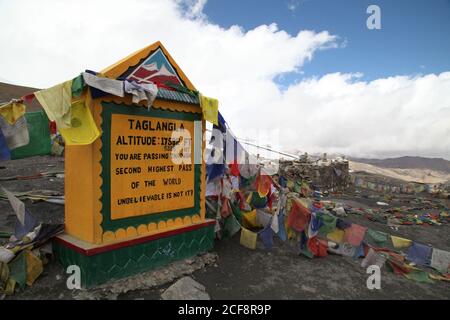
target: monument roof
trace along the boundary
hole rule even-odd
[[[162,44],[158,41],[146,47],[131,54],[123,59],[108,67],[100,72],[104,76],[121,80],[134,80],[140,82],[151,82],[156,84],[161,92],[157,96],[161,98],[190,103],[198,103],[198,99],[186,93],[179,92],[179,90],[175,91],[174,86],[180,86],[192,91],[196,91],[195,87]]]

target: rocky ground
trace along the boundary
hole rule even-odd
[[[163,292],[178,279],[188,275],[204,286],[211,299],[450,299],[450,284],[445,282],[436,282],[432,284],[418,283],[396,275],[384,268],[382,268],[381,290],[370,290],[365,286],[368,275],[360,265],[361,261],[335,255],[311,260],[297,254],[297,244],[276,240],[273,250],[266,250],[259,242],[257,250],[250,250],[239,245],[239,233],[231,239],[217,242],[212,253],[186,260],[176,262],[166,267],[105,285],[99,288],[87,290],[68,290],[66,286],[66,273],[54,260],[45,266],[45,270],[32,287],[27,288],[5,299],[160,299]],[[444,250],[450,251],[450,225],[432,226],[400,226],[398,231],[391,230],[385,223],[371,221],[362,216],[350,214],[346,219],[374,229],[425,243]],[[63,170],[64,162],[62,158],[47,156],[0,163],[0,177],[19,175],[30,175],[44,171]],[[52,177],[27,180],[0,181],[0,185],[11,191],[24,191],[48,189],[63,192],[65,179]],[[46,222],[59,223],[63,222],[64,209],[62,205],[39,202],[33,203],[27,199],[26,206],[38,219]],[[355,207],[376,207],[377,198],[354,192],[327,199],[342,202]],[[0,200],[0,231],[11,230],[14,220],[13,214],[7,202]],[[410,196],[396,196],[388,202],[394,206],[406,205],[414,199]]]

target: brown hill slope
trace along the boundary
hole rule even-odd
[[[431,158],[408,156],[403,157],[382,159],[373,159],[355,158],[351,158],[351,160],[356,162],[368,164],[383,168],[408,169],[419,169],[436,171],[445,173],[450,175],[450,161],[446,160],[442,158]]]
[[[0,104],[8,102],[12,99],[17,99],[23,96],[34,92],[40,90],[35,88],[14,85],[0,82]],[[42,108],[35,98],[32,103],[28,106],[27,111],[37,111],[42,109]]]
[[[369,164],[350,161],[349,164],[349,168],[355,172],[362,171],[373,174],[379,175],[390,178],[400,180],[411,182],[427,183],[431,184],[438,183],[445,183],[450,180],[450,173],[446,173],[441,171],[437,171],[429,169],[423,169],[385,168]]]

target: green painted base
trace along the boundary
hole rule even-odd
[[[64,235],[55,239],[53,249],[58,260],[65,269],[71,265],[79,265],[81,272],[81,285],[86,289],[109,281],[126,277],[156,268],[177,260],[188,258],[200,253],[204,253],[213,248],[214,244],[214,223],[205,223],[192,230],[194,228],[183,229],[151,237],[146,242],[143,238],[136,241],[129,241],[112,245],[87,249],[79,245],[79,241],[70,241],[68,237]]]

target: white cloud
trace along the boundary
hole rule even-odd
[[[279,111],[273,113],[269,119],[265,118],[258,125],[267,128],[276,127],[285,128],[282,141],[287,148],[297,147],[310,152],[319,152],[324,151],[362,156],[373,156],[380,157],[406,155],[417,155],[450,158],[450,72],[444,72],[438,75],[432,74],[414,77],[401,76],[379,79],[370,82],[360,81],[361,74],[328,74],[320,78],[312,78],[291,86],[284,92],[280,92],[279,100],[267,107]],[[255,108],[248,113],[256,112]]]
[[[0,18],[4,27],[0,29],[0,42],[7,45],[0,52],[0,75],[16,83],[37,87],[47,87],[71,78],[84,69],[100,70],[141,48],[160,39],[197,88],[205,94],[219,98],[221,111],[237,134],[245,136],[245,129],[280,129],[280,140],[284,148],[298,148],[312,152],[321,151],[350,153],[360,155],[397,155],[408,154],[450,156],[450,135],[448,122],[450,115],[449,73],[411,77],[401,76],[364,82],[355,74],[329,74],[319,78],[307,79],[281,90],[274,79],[290,72],[301,74],[301,67],[319,50],[344,47],[338,37],[327,32],[300,31],[296,36],[279,29],[276,24],[262,25],[248,31],[236,25],[226,29],[209,22],[203,11],[206,0],[136,0],[122,1],[100,0],[84,2],[45,0],[0,1]]]
[[[176,2],[179,6],[182,11],[184,12],[186,17],[192,19],[207,19],[206,15],[203,12],[204,7],[206,4],[207,0],[176,0]]]

